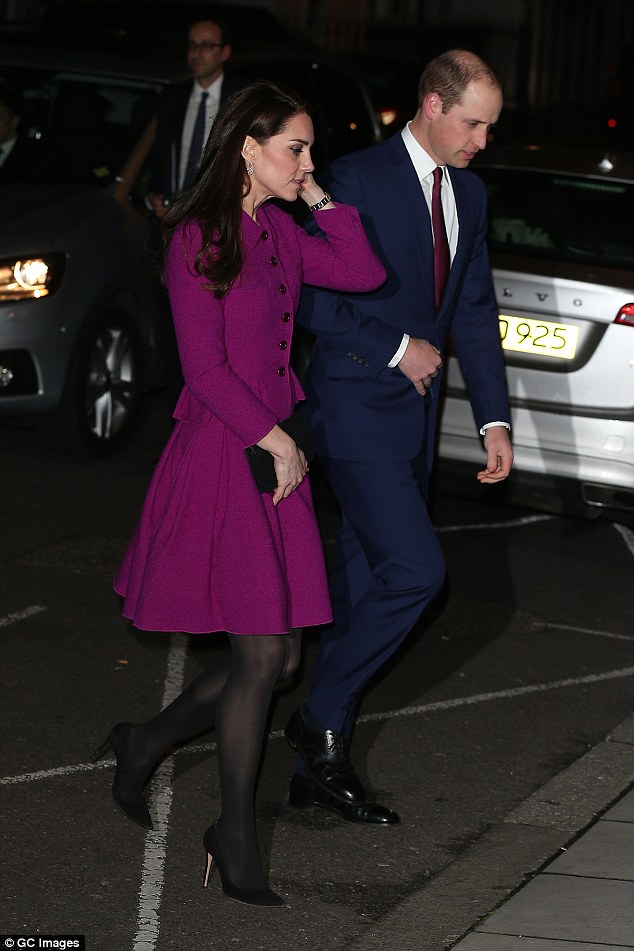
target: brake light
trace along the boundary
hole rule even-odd
[[[620,310],[615,320],[616,323],[625,324],[630,326],[634,326],[634,303],[628,303],[620,308]]]

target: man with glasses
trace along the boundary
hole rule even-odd
[[[192,79],[169,87],[162,95],[159,102],[157,131],[153,157],[153,175],[152,190],[148,196],[148,202],[159,219],[163,217],[170,199],[174,194],[192,184],[210,131],[219,108],[229,96],[243,84],[237,77],[225,71],[225,65],[229,59],[232,51],[225,25],[215,18],[206,18],[192,23],[188,31],[187,60]]]

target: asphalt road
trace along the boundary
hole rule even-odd
[[[225,900],[216,877],[202,890],[202,833],[218,813],[218,787],[212,731],[185,746],[156,773],[151,808],[159,828],[150,836],[123,819],[111,800],[112,761],[91,765],[88,754],[120,719],[142,719],[154,713],[224,647],[221,635],[196,637],[136,632],[122,618],[110,581],[135,523],[153,466],[169,428],[160,399],[153,401],[141,436],[114,460],[71,460],[44,447],[38,433],[0,428],[2,499],[0,514],[0,641],[2,645],[3,875],[0,933],[22,935],[84,935],[90,951],[174,951],[240,948],[267,951],[365,949],[364,934],[418,894],[424,925],[407,946],[398,934],[370,947],[440,951],[477,916],[478,868],[440,896],[433,886],[516,807],[600,741],[634,711],[634,608],[633,604],[634,532],[614,524],[559,518],[490,504],[495,488],[483,491],[481,502],[436,497],[434,515],[448,563],[447,589],[394,662],[366,695],[352,754],[361,775],[381,800],[401,814],[401,826],[378,830],[348,826],[326,812],[294,812],[285,801],[294,757],[280,734],[289,714],[303,696],[318,634],[307,636],[304,669],[293,688],[276,696],[257,800],[263,862],[274,888],[288,898],[285,910],[259,911]],[[335,515],[317,485],[326,549],[330,548]],[[514,860],[508,852],[500,857],[500,869]],[[500,898],[509,885],[500,874]]]

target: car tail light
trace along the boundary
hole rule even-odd
[[[616,323],[629,325],[630,326],[634,326],[634,303],[629,303],[622,306],[615,320]]]

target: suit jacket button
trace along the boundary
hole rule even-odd
[[[286,370],[284,367],[280,367],[277,371],[278,375],[281,377],[285,376],[286,372]]]
[[[286,294],[286,287],[284,284],[280,284],[279,288],[279,292],[282,294]]]
[[[270,264],[274,266],[277,265],[278,261],[278,259],[274,256],[272,256],[269,261]]]
[[[265,230],[263,230],[261,236],[262,240],[267,240],[269,236],[268,232]]]
[[[289,322],[291,318],[291,317],[290,313],[286,312],[282,315],[282,320],[285,322]]]
[[[282,350],[286,350],[288,346],[288,345],[287,341],[283,340],[279,343],[279,348]]]

